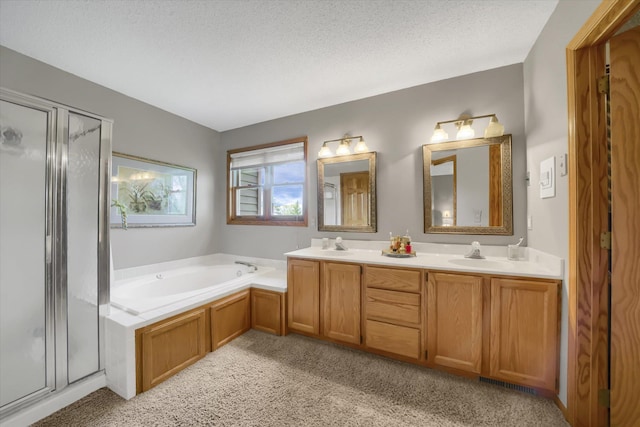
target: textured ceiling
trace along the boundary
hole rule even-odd
[[[84,0],[0,0],[0,44],[74,74],[216,130],[221,131],[469,73],[522,62],[556,6],[558,0],[259,0]]]

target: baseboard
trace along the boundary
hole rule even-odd
[[[560,400],[557,395],[553,397],[553,400],[558,408],[559,408],[565,420],[566,420],[569,422],[567,409],[564,405]]]
[[[104,372],[102,371],[69,386],[57,393],[54,393],[49,397],[3,419],[0,423],[1,427],[18,427],[32,424],[77,401],[89,394],[97,390],[106,386],[106,377]]]

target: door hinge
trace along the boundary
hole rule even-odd
[[[609,95],[610,92],[609,75],[606,75],[599,77],[597,81],[598,93],[603,94]]]
[[[598,401],[599,405],[604,407],[606,408],[610,408],[610,390],[608,389],[599,389],[598,392]]]
[[[600,244],[601,248],[608,250],[611,250],[611,240],[612,236],[610,231],[605,231],[600,234]]]

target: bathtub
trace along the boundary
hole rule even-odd
[[[274,268],[260,266],[254,273],[252,268],[241,264],[223,264],[204,266],[188,266],[118,281],[111,287],[111,304],[116,307],[132,314],[137,315],[188,299],[200,296],[202,300],[218,298],[249,287],[254,278],[272,273]]]

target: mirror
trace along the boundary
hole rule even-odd
[[[424,205],[424,233],[434,233],[508,235],[513,235],[512,209],[511,134],[498,137],[474,139],[423,145]]]
[[[376,152],[365,153],[317,159],[318,175],[318,231],[363,232],[377,232],[376,207]]]

